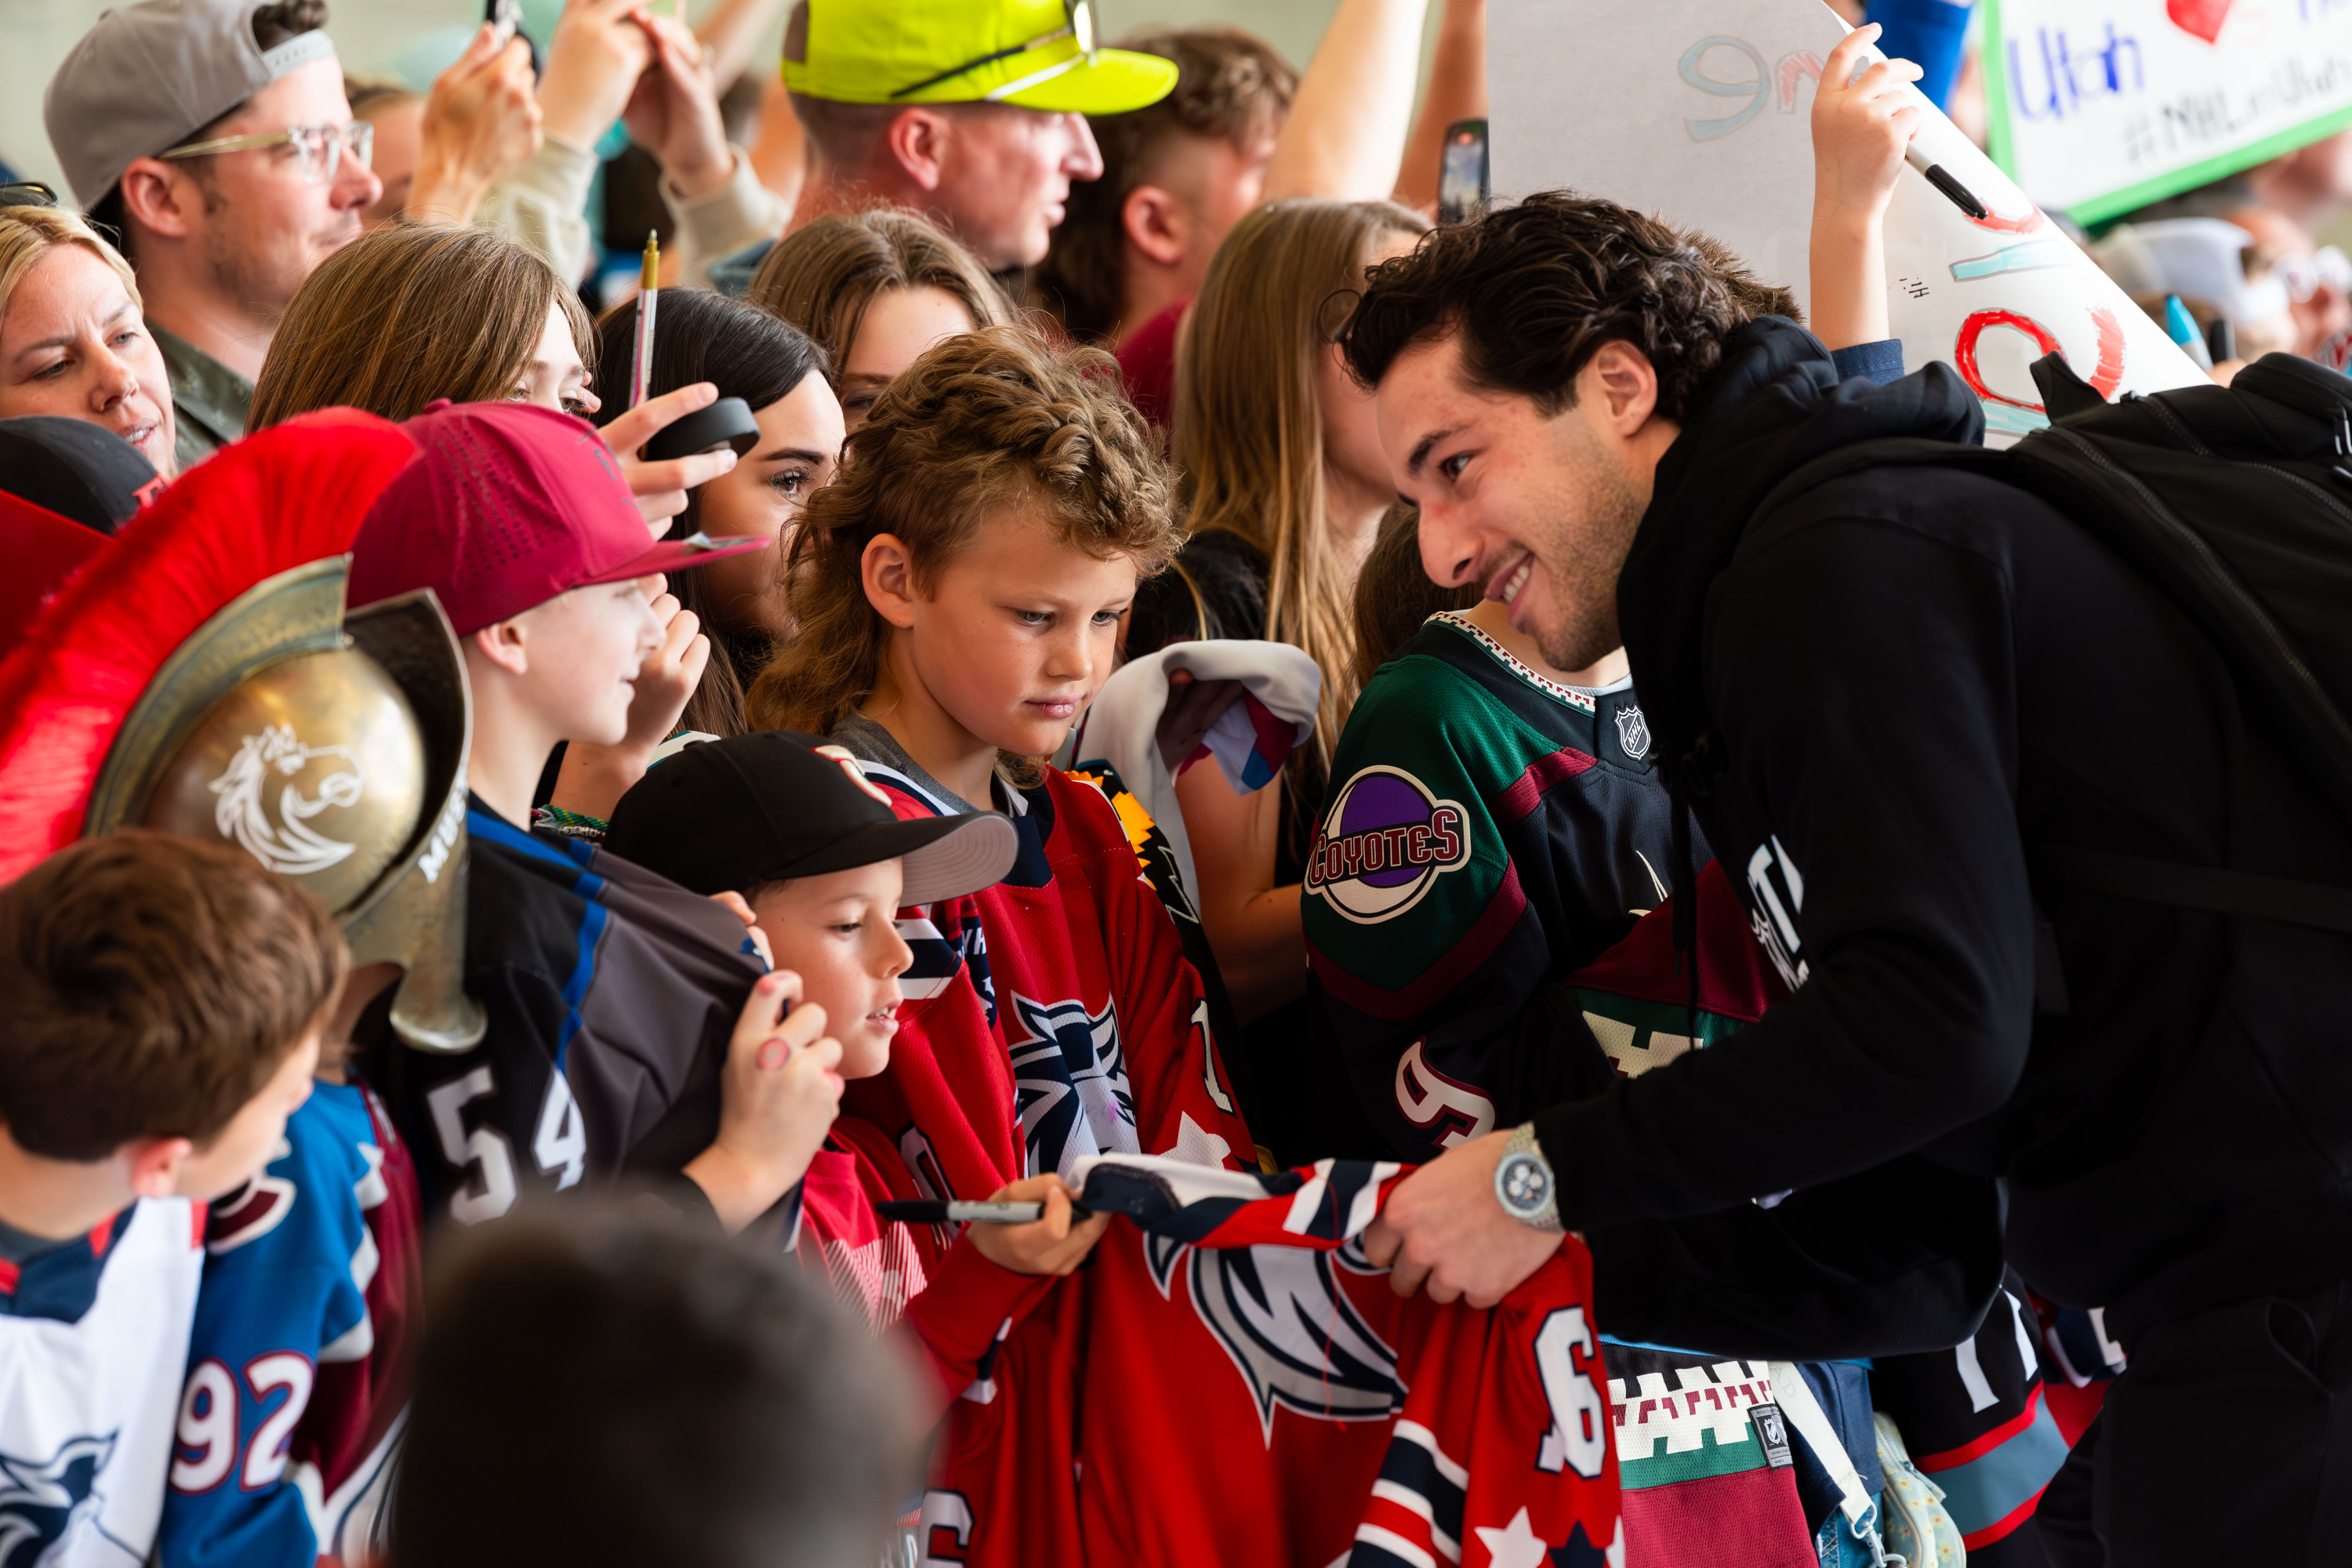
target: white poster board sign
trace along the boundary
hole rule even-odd
[[[1758,275],[1808,299],[1807,262],[1813,175],[1809,112],[1822,62],[1848,27],[1818,0],[1493,0],[1489,34],[1491,164],[1497,200],[1559,187],[1610,199],[1706,233],[1735,248]],[[1937,358],[1953,365],[1985,405],[1989,444],[2002,445],[2046,423],[2029,366],[2054,348],[2101,393],[2162,390],[2203,379],[2190,360],[1968,139],[1931,107],[1916,143],[1979,197],[1990,216],[1973,221],[1920,175],[1906,170],[1885,217],[1890,322],[1911,370]]]
[[[1985,0],[1984,58],[1991,154],[2038,201],[2091,225],[2227,175],[2352,124],[2352,0]]]

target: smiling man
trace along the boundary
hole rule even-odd
[[[241,435],[257,376],[280,314],[320,261],[361,233],[361,214],[382,192],[370,165],[373,127],[352,120],[321,0],[152,0],[107,12],[73,49],[50,82],[43,106],[51,142],[91,221],[116,231],[137,276],[148,323],[168,367],[176,416],[178,465],[184,468]]]
[[[1976,443],[1980,409],[1941,363],[1883,387],[1838,379],[1824,348],[1788,319],[1760,314],[1758,288],[1712,244],[1611,204],[1551,194],[1429,236],[1413,254],[1377,268],[1344,340],[1351,370],[1376,391],[1381,441],[1437,582],[1478,584],[1556,667],[1578,668],[1622,642],[1665,777],[1747,900],[1756,936],[1791,992],[1757,1024],[1638,1077],[1449,1150],[1399,1188],[1371,1245],[1402,1289],[1494,1301],[1549,1256],[1563,1226],[1591,1236],[1601,1314],[1685,1289],[1686,1279],[1646,1277],[1628,1237],[1786,1225],[1882,1194],[2006,1186],[2005,1255],[2039,1291],[2103,1318],[2130,1360],[2096,1431],[2042,1505],[2045,1540],[2063,1563],[2312,1562],[2316,1522],[2352,1505],[2352,1063],[2340,1022],[2352,1002],[2352,937],[2078,889],[2036,868],[2044,848],[2069,847],[2339,885],[2352,883],[2352,835],[2174,604],[2045,503],[1973,472],[1868,467],[1762,504],[1793,469],[1849,444],[1889,436]],[[1870,1221],[1874,1245],[1931,1246],[1926,1210],[1888,1205]],[[1901,1338],[1857,1303],[1845,1336]],[[1810,1332],[1768,1302],[1754,1323]]]

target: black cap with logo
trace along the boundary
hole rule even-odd
[[[781,879],[820,875],[896,858],[904,861],[903,908],[969,893],[996,883],[1010,869],[1019,851],[1016,829],[1009,817],[992,811],[901,821],[883,791],[866,780],[851,752],[808,735],[786,731],[761,731],[688,745],[653,767],[615,805],[603,847],[706,896]]]

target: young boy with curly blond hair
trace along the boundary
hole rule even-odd
[[[858,757],[902,819],[997,809],[1012,818],[1021,843],[1011,871],[992,888],[899,913],[913,956],[887,1070],[848,1087],[835,1138],[855,1141],[891,1197],[981,1198],[1025,1175],[1072,1175],[1077,1160],[1097,1152],[1170,1154],[1210,1165],[1245,1169],[1253,1144],[1211,1037],[1206,988],[1103,790],[1044,764],[1112,669],[1117,624],[1140,576],[1164,564],[1180,541],[1165,465],[1098,351],[1051,348],[1022,328],[999,328],[945,341],[895,381],[851,441],[844,478],[814,495],[786,571],[800,637],[757,680],[749,697],[755,724],[823,735]],[[1082,1274],[1012,1327],[952,1416],[941,1455],[956,1483],[930,1494],[943,1516],[924,1521],[968,1542],[1014,1531],[1034,1561],[1082,1558],[1070,1474],[1087,1336]],[[919,1237],[930,1268],[949,1240],[943,1226]]]

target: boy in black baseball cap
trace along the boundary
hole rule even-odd
[[[846,1080],[875,1077],[886,1068],[901,995],[898,981],[914,956],[896,929],[897,910],[971,892],[1000,880],[1014,861],[1018,842],[1011,819],[992,811],[903,821],[846,750],[787,731],[761,731],[686,747],[628,791],[614,809],[604,847],[699,894],[742,896],[778,966],[802,974],[804,1001],[823,1005],[845,1052],[838,1070]]]
[[[902,820],[845,749],[788,731],[760,731],[688,746],[651,770],[614,807],[604,848],[707,896],[743,900],[739,911],[765,939],[774,966],[801,975],[803,1001],[822,1005],[843,1054],[837,1070],[845,1080],[875,1078],[888,1068],[904,974],[915,957],[898,929],[897,911],[972,892],[999,881],[1013,866],[1020,843],[1010,818],[991,811]],[[945,1394],[961,1390],[1006,1318],[1025,1312],[1043,1294],[1041,1279],[1066,1274],[1086,1257],[1108,1223],[1104,1215],[1074,1224],[1068,1190],[1051,1173],[1012,1183],[989,1197],[1044,1203],[1045,1217],[1026,1225],[973,1224],[944,1258],[927,1294],[923,1267],[902,1226],[878,1224],[870,1202],[887,1189],[860,1146],[882,1134],[852,1116],[836,1122],[835,1136],[812,1163],[802,1186],[800,1250],[821,1257],[836,1289],[884,1328],[904,1310],[934,1358]]]

